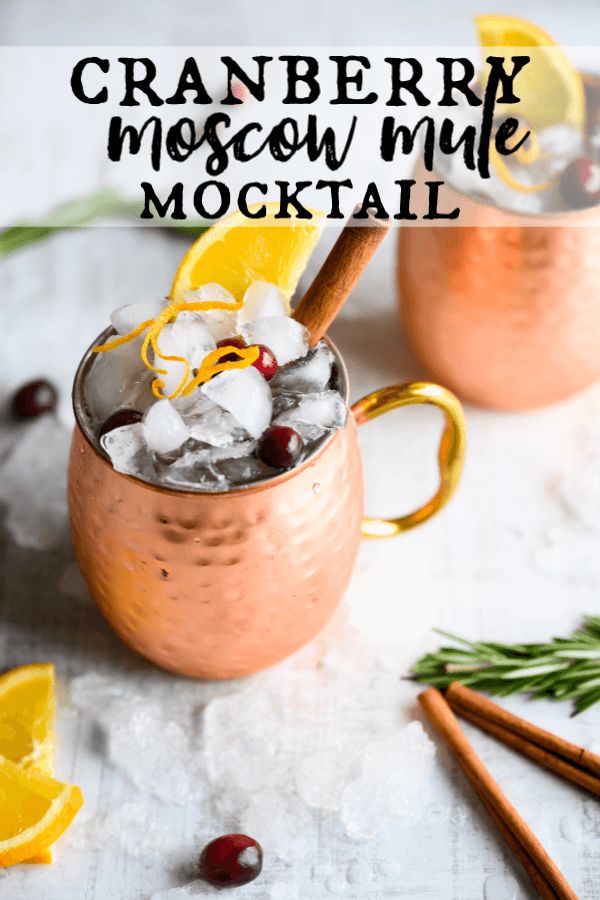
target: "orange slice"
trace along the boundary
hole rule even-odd
[[[238,211],[224,218],[201,235],[191,246],[184,257],[175,275],[170,296],[174,302],[183,302],[185,291],[215,282],[225,287],[237,300],[241,300],[245,291],[253,281],[263,280],[276,284],[288,299],[292,297],[300,277],[320,235],[325,215],[312,210],[313,220],[278,220],[274,218],[279,206],[273,203],[267,203],[267,216],[260,225],[244,216]]]
[[[25,768],[34,767],[49,776],[53,771],[54,737],[53,727],[55,710],[54,691],[54,666],[48,663],[23,666],[9,671],[0,676],[0,755]]]
[[[55,710],[54,689],[54,666],[48,663],[23,666],[13,669],[0,676],[0,755],[26,768],[34,767],[45,775],[53,775],[54,737],[53,727]],[[47,849],[26,862],[40,864],[49,864],[53,861],[52,851]]]
[[[476,26],[480,43],[484,48],[507,49],[507,57],[514,48],[532,48],[531,61],[516,77],[515,90],[521,101],[517,108],[518,115],[523,116],[536,131],[552,124],[566,123],[582,128],[585,121],[585,97],[582,77],[564,52],[550,35],[536,25],[518,17],[503,15],[481,15],[476,17]]]
[[[65,831],[84,802],[79,787],[65,784],[31,769],[23,769],[9,760],[0,758],[0,867],[5,867],[26,861],[47,850]]]

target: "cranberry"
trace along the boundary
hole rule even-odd
[[[257,345],[252,345],[257,347],[259,351],[259,356],[256,361],[252,364],[264,377],[269,382],[277,372],[278,368],[277,360],[271,350],[264,345],[259,344]]]
[[[240,336],[233,336],[233,337],[224,339],[217,342],[217,348],[229,347],[230,346],[239,349],[245,349],[247,345],[244,339]],[[221,359],[222,362],[233,362],[239,360],[239,356],[237,354],[231,353]]]
[[[104,435],[113,430],[121,427],[138,423],[142,420],[142,413],[136,410],[124,408],[117,411],[107,418],[100,429],[99,438],[103,437]]]
[[[240,886],[248,883],[257,878],[262,869],[263,853],[260,844],[252,838],[243,834],[230,834],[219,837],[208,844],[202,852],[199,862],[199,867],[202,877],[212,885],[219,887],[228,886]]]
[[[304,447],[304,443],[298,432],[289,427],[276,425],[267,429],[260,438],[258,445],[258,457],[265,463],[274,468],[289,468],[297,461]]]
[[[55,408],[58,397],[56,389],[46,380],[40,379],[28,383],[23,386],[14,394],[11,404],[12,414],[17,418],[25,419],[38,416],[43,413],[51,411]]]
[[[592,206],[600,202],[600,164],[588,157],[581,157],[570,163],[562,173],[560,184],[561,191],[563,198],[570,208],[578,209]]]

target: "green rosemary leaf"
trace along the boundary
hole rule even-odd
[[[443,689],[456,680],[476,690],[502,697],[518,693],[527,693],[534,699],[575,700],[575,715],[600,702],[600,616],[584,616],[583,626],[570,636],[553,638],[549,643],[515,644],[511,645],[495,642],[475,642],[442,630],[435,631],[461,646],[444,646],[436,652],[427,653],[415,665],[411,671],[416,680]]]

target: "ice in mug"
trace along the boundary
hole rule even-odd
[[[205,285],[186,293],[184,308],[171,306],[169,300],[143,300],[118,309],[111,316],[114,332],[96,355],[84,382],[84,406],[90,430],[116,470],[150,483],[177,490],[221,492],[270,479],[307,459],[335,430],[346,425],[347,408],[338,388],[334,355],[323,340],[310,349],[306,329],[289,315],[289,303],[276,285],[258,281],[249,286],[240,305],[220,284]],[[146,363],[143,359],[144,337],[162,315],[165,323],[155,334],[155,343],[147,343]],[[117,347],[118,338],[138,332],[137,336]],[[220,308],[193,309],[217,301]]]

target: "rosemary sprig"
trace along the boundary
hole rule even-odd
[[[91,224],[107,217],[131,218],[139,221],[140,204],[123,198],[116,191],[105,189],[63,204],[52,211],[50,215],[35,224],[25,223],[9,227],[0,232],[0,258],[43,240],[58,232]],[[205,231],[207,226],[203,222],[189,220],[186,224],[170,219],[158,220],[155,227],[170,227],[177,231],[194,237]]]
[[[582,628],[567,638],[554,638],[550,643],[510,645],[492,642],[473,642],[444,631],[436,631],[462,646],[443,646],[438,651],[424,655],[411,670],[415,680],[444,689],[455,679],[474,689],[499,696],[507,696],[517,693],[530,693],[533,699],[573,700],[575,704],[574,715],[583,711],[600,701],[600,616],[586,616]]]

